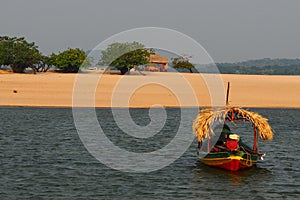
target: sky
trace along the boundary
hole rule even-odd
[[[269,58],[299,58],[300,46],[300,0],[173,0],[65,0],[0,0],[0,35],[17,36],[23,36],[29,41],[34,41],[42,52],[47,55],[71,48],[80,48],[86,50],[90,50],[111,36],[130,29],[144,27],[159,27],[172,29],[184,33],[195,40],[204,47],[215,62],[232,62],[252,59]]]

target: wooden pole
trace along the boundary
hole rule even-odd
[[[226,100],[226,106],[230,105],[229,104],[229,96],[230,86],[230,82],[228,82],[227,87]]]
[[[208,138],[207,148],[207,152],[210,153],[210,138]]]
[[[253,149],[256,154],[258,152],[258,148],[257,145],[258,147],[257,140],[257,132],[255,124],[254,126],[253,124],[254,128],[254,138]]]

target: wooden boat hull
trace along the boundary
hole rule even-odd
[[[201,161],[205,164],[209,166],[220,168],[232,171],[237,171],[243,169],[250,168],[255,165],[256,165],[258,158],[258,156],[254,154],[244,154],[239,152],[234,154],[227,152],[220,152],[216,153],[210,153],[206,156],[203,158],[201,158]]]

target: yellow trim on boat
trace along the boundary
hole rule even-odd
[[[250,166],[254,166],[252,165],[256,163],[256,161],[251,160],[242,158],[241,156],[228,156],[230,157],[220,158],[201,158],[202,162],[205,164],[213,166],[225,164],[232,161],[232,160],[236,160],[240,161],[243,165]]]

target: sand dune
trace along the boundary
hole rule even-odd
[[[251,75],[232,75],[192,74],[166,73],[149,73],[144,76],[135,74],[126,76],[114,75],[103,75],[95,73],[71,74],[47,73],[41,73],[36,75],[30,74],[0,74],[0,106],[31,106],[54,107],[72,107],[73,94],[75,94],[74,104],[77,106],[116,107],[140,107],[163,106],[177,107],[225,105],[225,90],[228,80],[231,84],[229,103],[233,106],[252,107],[300,108],[300,76],[273,76]]]

